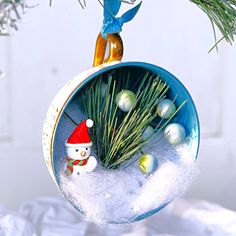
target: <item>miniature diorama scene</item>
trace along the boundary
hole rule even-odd
[[[88,79],[71,97],[66,106],[57,125],[53,149],[53,160],[57,183],[67,199],[91,221],[102,223],[123,223],[141,220],[163,208],[176,197],[184,193],[190,183],[197,174],[197,168],[195,164],[199,141],[199,131],[197,114],[192,99],[181,83],[170,73],[158,67],[155,72],[139,66],[126,66],[122,65],[105,71]]]
[[[236,129],[235,88],[236,49],[235,45],[236,29],[236,0],[191,0],[177,1],[107,0],[48,0],[44,1],[10,0],[0,0],[0,187],[0,236],[236,236],[236,167]],[[200,127],[198,113],[201,121],[201,149],[199,153],[200,137]],[[197,105],[196,109],[191,95]]]

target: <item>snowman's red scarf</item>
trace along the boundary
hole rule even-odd
[[[88,161],[88,158],[83,160],[75,160],[71,158],[67,157],[66,160],[67,164],[67,168],[65,172],[66,172],[67,175],[71,175],[73,172],[73,166],[77,165],[82,166],[86,165]]]

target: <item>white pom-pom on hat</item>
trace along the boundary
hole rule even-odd
[[[94,123],[91,119],[87,119],[86,121],[86,125],[89,129],[90,128],[92,127]]]

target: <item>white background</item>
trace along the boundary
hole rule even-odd
[[[24,18],[28,20],[19,25],[20,31],[10,38],[0,37],[0,69],[5,71],[8,76],[0,81],[0,203],[16,208],[21,202],[33,199],[39,196],[52,195],[57,193],[56,188],[49,176],[43,158],[41,144],[41,136],[43,121],[50,102],[62,86],[75,75],[91,67],[95,41],[101,26],[102,18],[102,9],[96,0],[88,0],[86,9],[82,10],[76,0],[68,0],[62,1],[54,0],[51,9],[47,1],[41,2],[38,7],[28,10]],[[207,53],[214,41],[211,25],[204,13],[188,0],[176,0],[156,1],[144,0],[143,4],[137,17],[130,23],[124,26],[122,36],[125,46],[124,61],[145,61],[161,66],[173,73],[185,84],[195,101],[200,117],[202,134],[201,147],[199,157],[200,175],[187,194],[188,197],[201,198],[219,203],[236,211],[236,137],[236,85],[235,71],[236,65],[236,46],[230,46],[224,42],[220,44],[219,52]]]

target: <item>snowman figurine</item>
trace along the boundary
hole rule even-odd
[[[88,128],[90,128],[93,126],[93,122],[91,119],[87,119],[78,125],[68,139],[65,145],[66,145],[66,149],[67,157],[66,159],[67,165],[65,173],[69,176],[76,176],[87,173],[91,172],[95,169],[97,165],[97,161],[95,157],[91,156],[90,157],[91,149],[91,148],[93,144],[91,140],[88,132]]]

